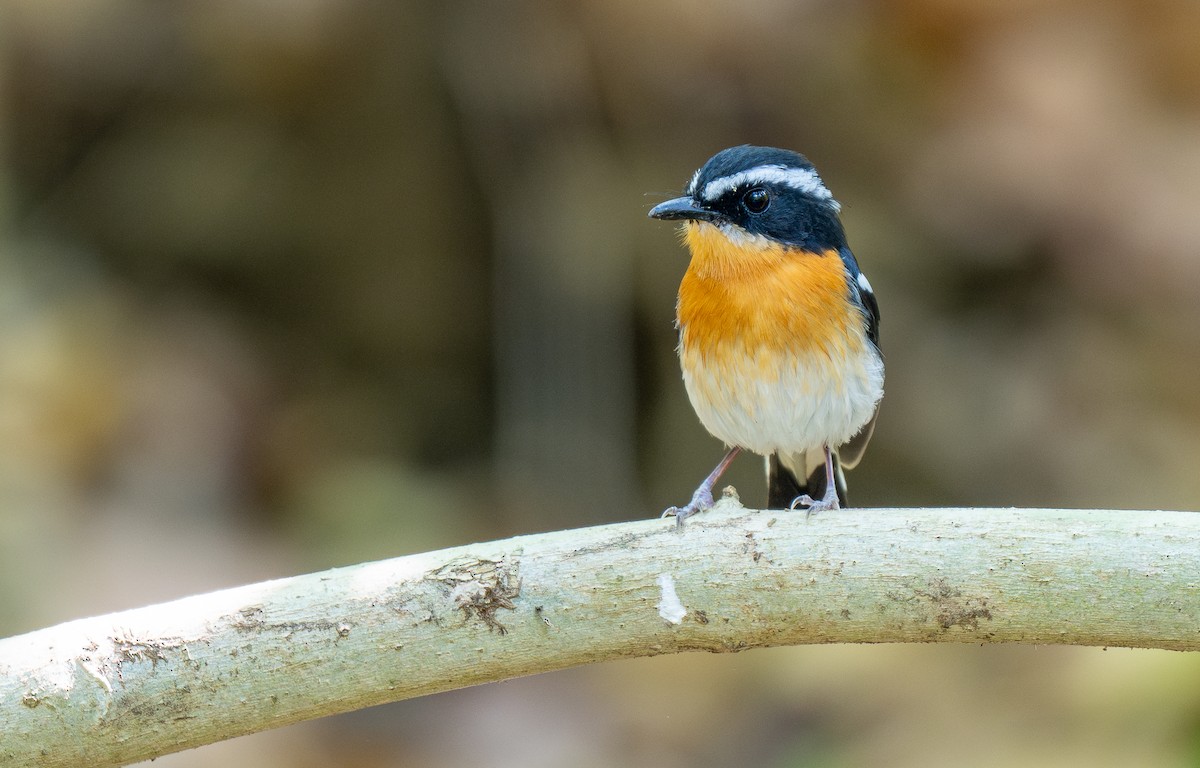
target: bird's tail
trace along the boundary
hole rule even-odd
[[[768,492],[768,509],[787,509],[797,497],[805,494],[814,499],[823,499],[827,485],[823,450],[819,449],[801,454],[773,454],[767,458]],[[845,476],[836,450],[833,456],[835,482],[840,505],[847,506]]]

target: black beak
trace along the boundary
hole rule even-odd
[[[685,196],[663,202],[649,211],[648,215],[652,218],[664,220],[681,220],[712,221],[720,217],[716,212],[699,206],[691,196]]]

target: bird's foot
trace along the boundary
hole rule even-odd
[[[791,509],[804,508],[806,513],[806,517],[816,513],[840,509],[840,505],[835,488],[831,485],[824,497],[820,499],[815,499],[806,494],[797,497],[789,505]]]
[[[714,506],[714,501],[711,487],[705,483],[696,489],[690,502],[683,507],[672,506],[664,511],[660,517],[676,517],[676,528],[681,528],[685,519],[697,513],[702,512]]]

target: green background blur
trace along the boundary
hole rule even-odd
[[[717,149],[747,141],[806,152],[842,203],[851,244],[880,297],[888,391],[873,445],[849,482],[854,505],[1017,505],[1196,509],[1200,500],[1200,5],[1190,0],[799,2],[484,2],[7,0],[0,12],[0,635],[249,581],[513,534],[648,517],[688,497],[722,452],[688,407],[674,355],[673,303],[686,258],[670,227],[645,217]],[[988,766],[1184,766],[1200,764],[1200,656],[1066,647],[794,647],[719,657],[700,654],[602,665],[435,696],[249,737],[159,760],[157,766]],[[749,505],[763,501],[761,465],[742,458],[730,476]]]

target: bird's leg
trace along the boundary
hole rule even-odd
[[[803,494],[792,501],[790,506],[793,510],[799,506],[805,506],[807,515],[819,512],[839,509],[840,505],[837,492],[836,479],[834,475],[833,453],[827,445],[824,448],[826,479],[826,488],[823,497],[817,500],[807,494]]]
[[[701,484],[696,490],[690,502],[682,508],[673,506],[664,511],[660,517],[675,516],[677,527],[682,527],[684,519],[694,514],[707,510],[714,505],[713,489],[716,483],[734,459],[740,453],[741,447],[733,447]]]

